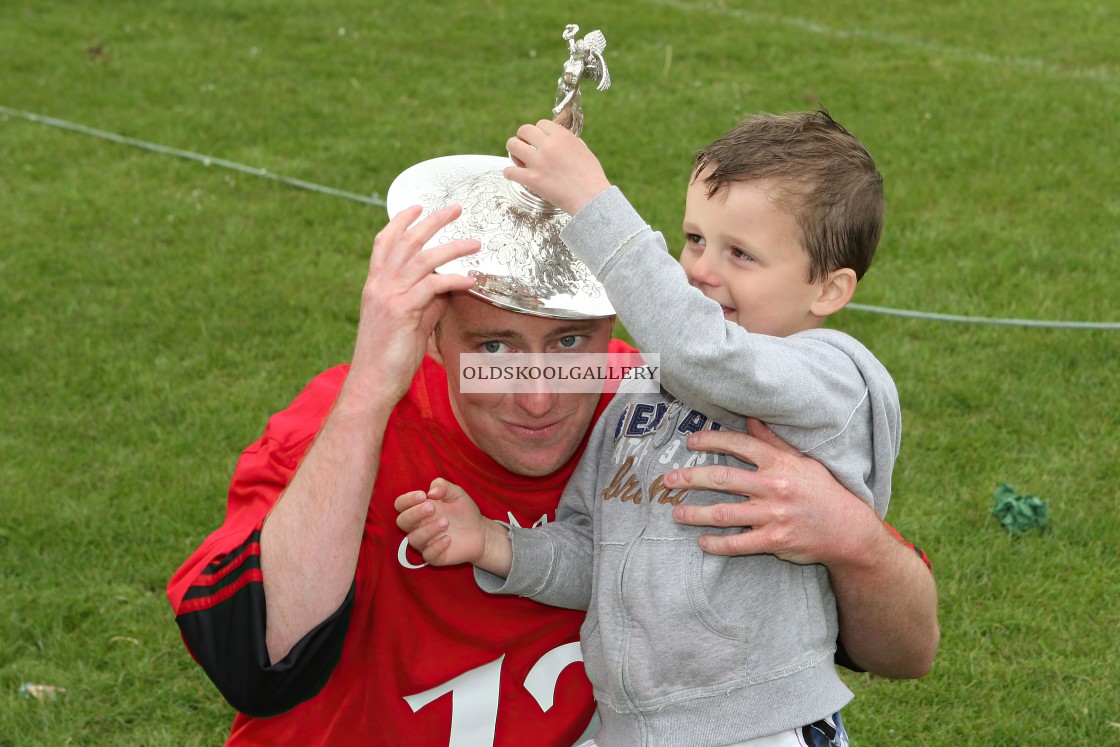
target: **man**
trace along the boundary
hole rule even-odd
[[[457,354],[504,348],[545,353],[578,346],[587,353],[626,349],[610,339],[612,319],[550,319],[503,310],[467,294],[473,279],[432,272],[445,263],[478,250],[478,241],[458,240],[421,252],[433,235],[460,215],[452,205],[414,224],[421,209],[403,209],[377,237],[365,286],[352,364],[322,373],[243,455],[231,484],[226,520],[173,577],[168,592],[187,646],[230,702],[238,709],[229,744],[571,745],[578,740],[593,712],[590,689],[579,665],[578,630],[582,615],[516,598],[492,598],[477,590],[466,568],[431,568],[409,552],[395,523],[394,498],[441,477],[496,497],[487,516],[525,525],[549,520],[594,419],[609,400],[609,396],[547,393],[464,395],[457,385]],[[752,495],[748,503],[680,511],[679,520],[699,525],[755,527],[752,532],[720,538],[710,552],[770,552],[797,562],[822,562],[829,568],[840,611],[841,644],[861,667],[888,676],[922,676],[937,646],[936,597],[931,576],[914,550],[895,539],[865,504],[843,490],[821,466],[778,446],[756,425],[756,438],[721,432],[699,433],[693,447],[734,453],[759,465],[757,473],[698,466],[672,474],[673,488],[704,486]]]

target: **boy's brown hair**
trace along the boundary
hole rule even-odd
[[[835,269],[851,268],[861,279],[872,262],[884,223],[885,203],[882,177],[867,149],[825,111],[752,115],[695,156],[692,180],[696,180],[707,167],[713,168],[704,178],[709,199],[728,189],[731,183],[775,179],[781,191],[780,201],[797,220],[810,261],[809,282],[819,282]]]

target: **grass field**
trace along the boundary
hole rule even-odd
[[[984,317],[1120,323],[1120,6],[1097,1],[870,3],[666,0],[586,3],[308,1],[4,0],[0,5],[0,104],[357,193],[383,195],[396,173],[419,160],[454,153],[497,153],[518,124],[546,115],[565,52],[559,33],[570,21],[606,32],[613,89],[585,95],[586,139],[642,213],[676,245],[690,155],[749,112],[825,107],[869,146],[887,180],[888,225],[877,261],[856,298],[865,305]],[[232,714],[183,648],[163,591],[171,572],[222,518],[225,486],[237,455],[316,372],[349,357],[371,239],[385,221],[384,209],[36,123],[9,111],[0,121],[0,745],[220,745]],[[1120,745],[1120,518],[1120,330],[1043,328],[952,323],[848,310],[834,322],[866,342],[895,374],[904,406],[904,436],[890,519],[933,557],[940,593],[943,642],[933,673],[904,683],[850,674],[857,698],[845,713],[856,745]],[[1050,500],[1051,531],[1012,538],[987,514],[1003,482]],[[66,688],[53,702],[22,698],[25,681]]]

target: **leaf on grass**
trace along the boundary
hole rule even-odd
[[[995,490],[995,506],[989,513],[999,518],[1002,527],[1012,534],[1019,535],[1036,528],[1043,530],[1048,526],[1048,501],[1035,496],[1021,494],[1012,487],[1003,483]]]

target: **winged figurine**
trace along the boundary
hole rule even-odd
[[[606,46],[606,38],[600,30],[591,31],[581,40],[575,39],[580,27],[574,24],[568,24],[563,33],[563,38],[568,42],[569,52],[569,59],[565,62],[562,75],[557,82],[558,88],[555,105],[553,109],[554,120],[566,127],[578,136],[582,132],[583,120],[582,108],[580,104],[580,82],[585,79],[597,82],[596,90],[602,91],[609,88],[611,81],[603,53]]]

